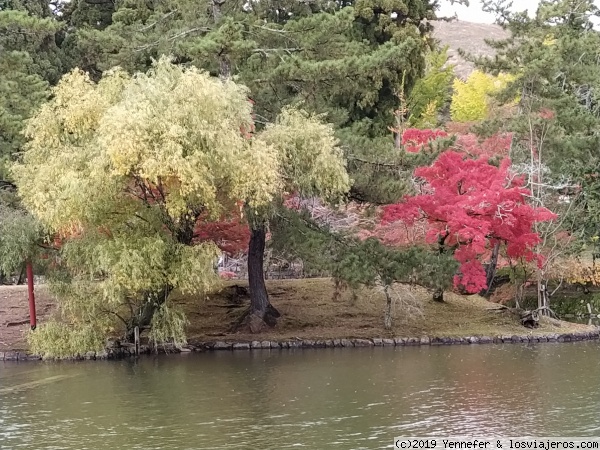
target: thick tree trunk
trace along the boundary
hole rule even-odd
[[[492,288],[492,286],[496,272],[499,253],[500,244],[498,241],[494,246],[489,264],[486,269],[486,280],[487,288],[479,294],[485,296],[489,294]]]
[[[150,327],[153,318],[155,313],[167,300],[172,290],[172,286],[165,286],[164,290],[156,292],[149,293],[144,296],[144,302],[137,309],[132,317],[127,321],[126,330],[126,341],[133,343],[134,341],[135,328],[138,327],[140,332]]]
[[[251,226],[251,233],[249,245],[248,260],[248,273],[251,303],[247,322],[252,332],[258,332],[262,330],[265,325],[273,327],[276,324],[276,320],[280,315],[278,311],[270,304],[264,276],[264,255],[266,240],[266,225],[262,223]]]
[[[248,269],[249,283],[251,298],[251,309],[253,313],[258,313],[264,315],[269,304],[268,294],[266,288],[264,277],[264,253],[266,242],[266,230],[264,224],[251,229],[251,235],[249,243],[248,264]]]

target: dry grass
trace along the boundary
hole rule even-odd
[[[207,296],[187,297],[175,297],[174,301],[184,307],[190,321],[188,336],[191,342],[211,340],[280,340],[298,338],[305,339],[366,338],[400,336],[411,337],[427,336],[440,337],[522,335],[531,332],[519,324],[517,318],[508,313],[490,311],[495,305],[478,296],[462,296],[447,292],[445,303],[436,303],[431,300],[431,296],[424,288],[411,291],[422,303],[424,315],[411,321],[404,320],[403,312],[397,308],[395,312],[393,331],[386,331],[383,326],[385,297],[379,290],[360,289],[354,298],[351,291],[344,291],[338,300],[333,300],[333,283],[330,279],[268,280],[268,287],[272,303],[283,315],[275,328],[259,335],[228,332],[230,327],[250,303],[247,296],[234,296],[235,286],[247,287],[247,281],[228,281],[221,291]],[[0,286],[0,351],[26,349],[24,334],[28,328],[27,286]],[[546,323],[538,329],[531,331],[534,335],[552,333],[568,333],[580,331],[591,331],[594,327],[564,322]],[[42,324],[52,312],[54,302],[42,285],[36,288],[38,322]]]
[[[545,322],[539,329],[529,330],[521,326],[516,317],[508,312],[500,312],[489,310],[497,306],[478,296],[463,296],[447,292],[445,303],[432,302],[430,293],[423,289],[414,289],[413,294],[422,301],[424,316],[413,320],[403,320],[402,310],[395,310],[394,328],[390,331],[384,329],[383,322],[385,298],[382,292],[362,288],[354,299],[351,291],[345,291],[339,300],[333,301],[333,282],[329,279],[305,279],[301,280],[275,280],[267,282],[272,304],[283,314],[276,328],[259,335],[229,332],[229,328],[249,304],[246,296],[236,298],[234,286],[248,287],[245,281],[229,282],[222,291],[205,297],[177,299],[185,309],[191,322],[187,332],[191,341],[222,339],[243,340],[278,340],[296,338],[319,339],[403,336],[416,337],[425,335],[443,337],[475,336],[522,335],[531,332],[535,335],[554,333],[568,333],[580,331],[591,331],[593,327],[565,322]]]

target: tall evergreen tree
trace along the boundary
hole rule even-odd
[[[432,43],[427,19],[433,19],[437,2],[428,0],[373,0],[296,2],[291,0],[242,2],[238,0],[168,0],[160,2],[144,2],[125,0],[117,5],[109,25],[103,28],[90,21],[77,29],[70,44],[74,50],[74,62],[97,77],[104,70],[117,64],[131,72],[146,69],[153,59],[162,54],[172,54],[176,63],[193,65],[206,70],[214,76],[231,77],[250,88],[250,95],[255,103],[255,115],[257,130],[273,121],[285,106],[300,103],[309,113],[326,114],[326,120],[332,123],[350,161],[349,168],[355,181],[350,194],[353,199],[383,203],[396,201],[406,188],[405,181],[397,179],[401,158],[388,127],[394,124],[401,93],[409,93],[417,80],[422,76],[426,66],[426,54]],[[251,229],[249,269],[253,310],[265,312],[270,306],[264,282],[262,259],[270,214],[250,221]],[[70,21],[79,16],[84,4],[74,2]]]
[[[18,269],[24,261],[35,253],[35,241],[40,238],[41,229],[34,219],[26,214],[20,206],[8,169],[11,163],[21,151],[25,140],[21,132],[26,121],[47,98],[49,93],[49,84],[58,80],[62,71],[61,54],[57,44],[57,38],[60,28],[46,0],[2,0],[0,4],[0,261],[0,278]]]
[[[533,18],[524,13],[512,13],[508,10],[506,1],[486,1],[486,8],[497,13],[501,24],[512,33],[508,39],[491,43],[497,51],[497,57],[474,60],[484,69],[494,73],[503,72],[511,74],[515,77],[500,97],[508,102],[519,99],[519,108],[514,120],[505,121],[502,125],[516,132],[513,161],[528,164],[532,144],[538,152],[543,150],[546,181],[566,187],[578,185],[584,188],[583,200],[586,204],[586,217],[582,218],[589,226],[591,233],[598,233],[597,224],[600,217],[600,186],[597,181],[600,170],[600,73],[600,33],[593,27],[594,20],[600,17],[600,10],[592,0],[542,0]],[[523,115],[531,116],[551,114],[553,118],[552,132],[543,137],[543,142],[533,142],[528,120],[523,120]]]
[[[6,164],[21,147],[23,139],[20,133],[24,122],[47,97],[48,83],[56,80],[60,73],[60,65],[54,40],[59,27],[53,19],[46,17],[47,10],[43,8],[45,2],[31,2],[7,1],[0,4],[0,179],[7,180]]]

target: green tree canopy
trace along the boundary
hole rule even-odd
[[[10,163],[22,149],[25,139],[21,132],[25,122],[47,98],[49,94],[49,84],[55,82],[61,74],[62,68],[61,53],[55,41],[61,27],[52,15],[47,1],[38,0],[0,0],[0,262],[0,279],[21,267],[25,259],[34,257],[39,249],[36,245],[42,237],[40,225],[21,208],[9,172]]]
[[[47,97],[48,81],[56,78],[60,72],[60,66],[54,54],[54,36],[59,28],[58,24],[50,18],[43,17],[30,12],[19,2],[6,2],[0,5],[0,179],[7,180],[6,164],[21,149],[23,138],[20,133],[24,122]]]
[[[586,203],[586,214],[581,221],[586,222],[591,233],[597,233],[597,219],[600,215],[600,187],[596,181],[600,172],[599,136],[600,120],[600,66],[599,62],[600,34],[594,28],[593,21],[600,16],[600,11],[593,1],[555,0],[543,0],[533,18],[524,13],[511,13],[503,1],[486,1],[488,8],[497,12],[501,23],[512,33],[508,39],[491,43],[498,53],[494,59],[476,59],[480,67],[493,73],[504,72],[515,77],[499,98],[507,102],[519,97],[519,114],[512,120],[505,121],[502,126],[515,133],[515,143],[512,153],[513,160],[517,163],[529,164],[531,146],[537,151],[542,151],[546,183],[571,187],[580,186],[585,189],[581,198]],[[542,139],[534,134],[530,124],[538,124],[552,118],[552,132],[544,135]]]

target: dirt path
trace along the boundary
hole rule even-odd
[[[0,286],[0,351],[17,350],[22,350],[26,349],[25,333],[29,328],[29,315],[27,286]],[[42,323],[51,313],[53,305],[45,287],[36,287],[36,306],[38,323]]]

